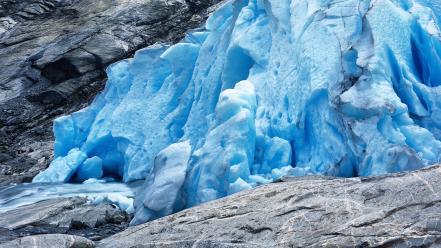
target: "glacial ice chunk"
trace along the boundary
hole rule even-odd
[[[96,195],[87,196],[88,202],[89,203],[95,205],[110,203],[111,204],[115,204],[120,210],[124,211],[129,214],[133,214],[135,212],[134,205],[134,201],[132,197],[128,197],[124,195],[116,193],[110,193],[106,194]]]
[[[69,151],[66,157],[59,157],[54,160],[51,165],[48,169],[44,171],[39,173],[33,180],[33,182],[45,183],[54,182],[52,183],[59,182],[69,182],[77,170],[80,165],[86,160],[87,156],[86,154],[78,149],[73,149]]]
[[[191,147],[188,141],[177,143],[171,145],[160,152],[155,159],[153,175],[146,179],[146,181],[138,195],[135,202],[135,207],[137,211],[131,224],[138,224],[170,214],[183,209],[185,205],[184,194],[182,187],[184,183],[186,174],[188,169],[188,163],[191,153]]]
[[[220,94],[219,101],[216,108],[213,119],[213,124],[207,135],[204,145],[198,149],[194,151],[190,163],[192,166],[186,180],[187,200],[187,204],[191,206],[219,198],[228,194],[237,192],[241,189],[246,189],[255,186],[253,182],[249,180],[250,172],[250,167],[254,160],[255,134],[255,123],[256,97],[253,83],[249,81],[242,81],[237,83],[234,89],[227,89]],[[235,187],[230,187],[231,183]]]

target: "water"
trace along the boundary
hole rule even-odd
[[[14,185],[3,187],[0,188],[0,213],[2,213],[16,208],[22,206],[45,200],[57,198],[77,197],[86,197],[89,201],[91,203],[97,204],[103,202],[110,202],[116,204],[123,210],[131,212],[133,208],[133,199],[142,182],[137,182],[127,184],[115,182],[96,182],[85,184],[51,184],[33,183]]]

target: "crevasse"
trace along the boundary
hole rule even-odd
[[[55,182],[80,181],[90,178],[115,177],[127,182],[140,179],[147,180],[135,200],[136,215],[131,224],[137,224],[268,182],[285,175],[305,175],[314,174],[349,177],[374,175],[417,169],[440,161],[441,141],[441,52],[440,33],[431,9],[406,0],[237,0],[227,2],[214,13],[202,28],[190,32],[182,42],[172,46],[158,44],[137,52],[133,58],[111,65],[107,71],[109,79],[106,88],[89,107],[55,121],[55,158],[50,167],[35,178],[34,182]]]

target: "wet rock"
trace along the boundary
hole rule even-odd
[[[312,177],[287,179],[251,190],[246,191],[163,218],[141,225],[129,228],[125,231],[100,241],[98,247],[246,247],[441,247],[441,239],[441,166],[434,166],[420,171],[367,178],[339,179]]]
[[[43,201],[30,205],[26,205],[0,214],[0,227],[5,228],[12,230],[32,225],[34,226],[40,224],[40,225],[47,224],[51,224],[51,219],[55,219],[59,216],[65,215],[65,213],[69,211],[83,205],[87,202],[85,198],[62,198],[58,199],[52,199]]]
[[[92,228],[99,227],[108,223],[117,224],[121,224],[127,220],[127,215],[118,209],[110,205],[100,205],[98,206],[89,206],[78,208],[68,211],[62,215],[51,219],[49,223],[62,227],[67,227],[71,229]]]

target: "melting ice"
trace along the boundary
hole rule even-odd
[[[114,182],[105,183],[97,180],[89,180],[82,184],[63,184],[59,183],[55,184],[42,183],[26,184],[13,185],[5,187],[0,187],[0,213],[6,212],[15,208],[44,200],[57,198],[78,197],[83,197],[87,199],[90,204],[99,204],[105,202],[114,204],[124,211],[131,213],[134,211],[133,206],[133,200],[135,193],[140,187],[140,182],[134,182],[129,184],[125,184]]]
[[[133,58],[111,65],[107,71],[109,79],[106,88],[89,107],[55,121],[55,158],[50,167],[35,178],[34,182],[70,182],[105,177],[121,178],[125,182],[141,179],[147,180],[135,200],[136,214],[132,224],[137,224],[268,182],[285,175],[303,175],[316,174],[349,177],[374,175],[417,169],[440,161],[441,143],[441,52],[440,33],[432,10],[408,0],[238,0],[227,2],[210,17],[203,28],[192,32],[181,42],[173,46],[155,45],[137,52]]]

